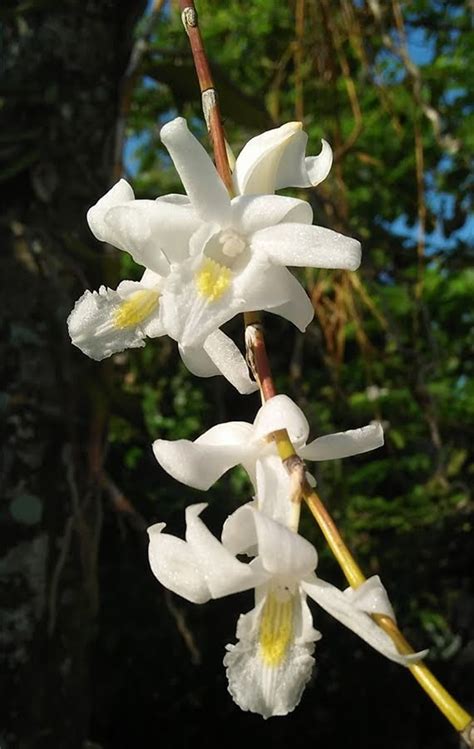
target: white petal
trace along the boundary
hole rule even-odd
[[[289,223],[263,229],[255,233],[252,238],[252,247],[254,251],[265,255],[275,263],[283,265],[320,268],[356,270],[360,266],[361,254],[360,243],[356,240],[323,227]]]
[[[232,200],[232,222],[235,229],[245,235],[249,236],[261,229],[284,222],[311,224],[313,215],[312,209],[309,203],[295,198],[272,195],[257,195],[255,196],[238,196]]]
[[[295,282],[286,269],[271,265],[266,256],[255,251],[252,244],[230,263],[217,256],[218,242],[214,225],[206,225],[198,230],[191,240],[192,258],[182,263],[174,266],[166,284],[163,294],[168,300],[163,306],[163,321],[169,335],[185,346],[199,346],[214,331],[237,314],[245,311],[270,309],[286,303],[295,295]]]
[[[184,363],[190,372],[201,377],[209,377],[222,374],[242,394],[254,393],[258,388],[257,384],[250,379],[248,367],[240,351],[230,338],[218,329],[206,339],[203,347],[185,347],[179,344],[179,351]]]
[[[318,560],[316,549],[305,539],[262,513],[247,506],[247,511],[253,513],[257,537],[259,558],[265,570],[273,575],[281,575],[296,579],[306,576],[316,568]]]
[[[306,170],[311,186],[316,186],[325,179],[328,175],[332,166],[333,160],[333,154],[332,149],[328,142],[321,138],[322,148],[320,154],[315,157],[305,157],[305,164]]]
[[[247,459],[255,448],[248,444],[252,434],[252,429],[250,425],[244,422],[231,422],[217,425],[202,435],[194,443],[187,440],[168,441],[164,440],[156,440],[153,444],[153,450],[156,458],[162,467],[174,478],[183,483],[198,489],[206,490],[229,469],[240,463],[243,459]]]
[[[291,490],[291,484],[290,477],[279,456],[270,454],[261,456],[257,462],[256,469],[256,495],[258,503],[258,510],[279,523],[289,525],[292,513]]]
[[[120,240],[119,247],[129,252],[137,262],[163,275],[168,273],[168,262],[181,262],[189,256],[189,243],[193,234],[202,224],[197,214],[186,206],[155,200],[137,200],[132,202],[111,208],[105,215],[104,221],[114,231],[114,236]],[[162,258],[163,252],[166,258],[165,264]]]
[[[163,276],[147,268],[142,275],[140,280],[140,284],[146,288],[154,288],[161,292],[165,284],[165,280]]]
[[[134,193],[132,188],[124,179],[120,179],[97,203],[88,210],[87,219],[90,229],[98,240],[107,242],[117,247],[113,227],[110,227],[105,223],[104,218],[108,210],[113,206],[129,202],[134,201]]]
[[[288,187],[300,187],[315,186],[327,176],[332,164],[332,152],[329,144],[322,140],[322,151],[318,156],[305,158],[305,151],[308,138],[299,122],[290,122],[255,137],[248,142],[237,159],[234,174],[234,182],[239,194],[272,193],[277,189]]]
[[[257,542],[257,538],[255,524],[252,513],[248,512],[248,508],[256,505],[252,502],[240,507],[227,518],[223,526],[221,537],[222,544],[234,555],[249,553],[249,550],[254,548]]]
[[[369,614],[377,613],[385,615],[391,618],[395,621],[395,617],[393,609],[389,600],[387,592],[381,581],[379,576],[375,575],[366,580],[364,583],[357,588],[348,588],[344,590],[344,594],[356,608]]]
[[[302,581],[301,585],[308,595],[320,605],[328,613],[354,632],[372,647],[391,660],[404,665],[408,665],[424,657],[427,651],[423,651],[412,655],[401,655],[396,648],[392,640],[371,618],[368,614],[362,611],[352,602],[348,596],[337,588],[315,576],[311,576],[308,580]]]
[[[311,676],[314,660],[311,655],[314,649],[314,640],[319,638],[319,634],[310,627],[305,633],[306,637],[300,636],[304,629],[302,625],[304,599],[297,594],[294,600],[292,629],[286,651],[278,663],[271,663],[263,655],[260,641],[261,621],[265,604],[265,597],[251,612],[240,616],[237,627],[237,637],[240,641],[235,645],[228,645],[224,663],[229,684],[229,692],[241,709],[259,714],[265,718],[288,714],[298,705],[305,687]]]
[[[219,598],[237,592],[250,589],[261,583],[265,576],[254,571],[250,566],[239,561],[211,534],[199,517],[199,515],[207,505],[204,503],[196,505],[192,505],[186,509],[186,539],[196,557],[200,571],[203,575],[213,598]]]
[[[250,379],[248,367],[240,351],[233,341],[220,330],[217,330],[204,341],[204,349],[220,373],[242,394],[248,394],[258,390],[258,386],[255,381]]]
[[[180,354],[184,364],[191,373],[200,377],[209,377],[218,375],[220,372],[202,346],[190,347],[185,347],[180,344],[178,346]]]
[[[204,253],[174,267],[168,279],[164,295],[169,301],[163,305],[163,320],[169,335],[180,342],[184,346],[198,346],[219,327],[239,313],[255,309],[266,309],[287,302],[290,292],[287,276],[281,273],[281,268],[271,267],[264,257],[263,262],[258,256],[246,249],[246,257],[239,258],[231,268],[217,263],[205,253],[213,251],[207,247]],[[208,277],[213,275],[216,293],[207,291],[201,284],[202,278],[205,273]],[[211,235],[210,242],[212,247],[213,239]]]
[[[283,429],[287,429],[291,440],[296,448],[305,443],[309,433],[309,425],[301,409],[286,395],[278,395],[268,400],[258,412],[254,422],[254,431],[255,437],[263,438],[272,432]]]
[[[280,271],[286,271],[287,275],[287,292],[289,297],[289,301],[283,304],[269,308],[268,311],[272,313],[288,320],[298,328],[303,333],[314,317],[314,308],[312,303],[302,285],[292,273],[285,268],[281,267]]]
[[[163,320],[169,335],[182,344],[185,348],[202,346],[207,337],[223,324],[242,311],[245,306],[244,300],[236,295],[231,274],[222,266],[216,268],[202,255],[175,266],[169,276],[167,286],[164,292]],[[199,282],[200,275],[206,272],[216,272],[216,284],[219,283],[221,290],[217,292],[215,297],[207,297],[200,291]]]
[[[165,334],[161,321],[160,304],[157,294],[154,302],[152,291],[135,282],[122,282],[116,291],[102,287],[96,292],[86,291],[76,303],[67,320],[71,342],[91,358],[99,361],[113,354],[129,348],[135,348],[145,346],[144,339],[148,335],[155,337]],[[151,313],[135,324],[118,324],[117,321],[127,299],[135,293],[146,291],[152,296],[148,304]]]
[[[200,570],[198,560],[192,548],[184,541],[170,534],[160,533],[166,524],[160,523],[148,528],[149,540],[149,561],[153,573],[165,587],[193,603],[203,603],[211,599],[211,594],[204,576]]]
[[[230,199],[226,189],[206,151],[190,132],[184,119],[178,117],[164,126],[161,130],[160,135],[162,141],[168,150],[192,204],[198,214],[204,221],[215,222],[224,227],[230,224]]]
[[[186,206],[192,210],[192,206],[189,198],[187,195],[171,193],[166,195],[157,197],[156,200],[161,202],[172,203],[176,205]]]
[[[250,503],[242,507],[227,519],[223,531],[223,539],[230,548],[236,548],[248,538],[250,547],[257,541],[259,559],[263,569],[272,575],[277,575],[296,580],[307,575],[317,567],[317,553],[315,549],[308,541],[254,508]],[[255,532],[251,531],[251,522],[253,518]]]
[[[383,430],[380,423],[376,422],[365,427],[327,435],[316,439],[304,447],[300,448],[298,452],[303,459],[316,461],[343,458],[363,453],[378,448],[384,444]]]
[[[314,187],[326,178],[332,166],[333,156],[331,147],[325,140],[321,140],[322,146],[321,152],[315,157],[305,157],[308,136],[300,129],[287,143],[282,155],[279,165],[276,182],[276,190],[288,187]]]
[[[293,281],[288,277],[291,275],[287,269],[275,265],[271,265],[264,259],[259,258],[251,244],[252,258],[248,265],[243,272],[236,276],[234,284],[234,292],[237,297],[241,297],[243,301],[243,311],[256,310],[266,310],[271,312],[287,303],[291,304],[295,291]]]

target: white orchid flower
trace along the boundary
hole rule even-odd
[[[174,295],[174,305],[167,305],[164,312],[166,324],[172,336],[186,345],[204,339],[208,334],[238,313],[251,310],[268,310],[285,317],[303,331],[314,315],[312,306],[302,287],[285,265],[354,270],[360,265],[360,243],[323,227],[312,226],[312,210],[308,203],[297,199],[255,192],[273,193],[275,188],[310,180],[303,152],[306,135],[292,124],[264,134],[249,142],[237,160],[235,170],[236,185],[242,194],[231,200],[225,187],[206,151],[190,132],[183,118],[178,118],[162,127],[161,139],[169,152],[188,195],[189,204],[180,204],[181,211],[191,210],[199,222],[199,227],[190,240],[190,259],[173,263],[169,283],[164,294]],[[308,162],[312,178],[317,180],[327,171],[328,159],[325,154],[323,167]],[[169,227],[176,219],[176,215],[170,216]]]
[[[318,560],[316,549],[299,535],[249,505],[243,506],[227,519],[223,529],[221,544],[208,530],[199,516],[207,504],[197,504],[186,508],[186,541],[162,532],[165,525],[159,522],[148,529],[150,538],[149,558],[152,571],[163,585],[191,602],[200,603],[241,591],[255,588],[255,608],[240,617],[237,628],[237,645],[227,645],[228,654],[224,658],[231,696],[242,709],[261,714],[264,718],[286,714],[296,707],[312,671],[314,642],[322,636],[312,627],[312,617],[306,601],[307,596],[386,657],[398,663],[406,665],[424,656],[426,651],[408,656],[399,654],[392,641],[371,618],[369,614],[377,613],[395,617],[385,590],[378,576],[372,577],[356,590],[342,591],[317,577],[315,571]],[[247,553],[250,548],[256,548],[257,557],[249,564],[238,561],[237,554]]]
[[[258,412],[253,424],[245,422],[228,422],[214,426],[194,441],[184,440],[171,441],[158,439],[153,444],[154,454],[161,466],[174,478],[187,485],[205,491],[229,469],[239,464],[243,465],[257,490],[259,509],[280,522],[288,523],[291,509],[288,499],[290,495],[290,478],[277,453],[275,443],[267,437],[274,431],[286,428],[298,455],[305,460],[314,461],[338,459],[363,453],[383,445],[383,428],[378,422],[360,428],[319,437],[307,443],[309,432],[309,425],[301,409],[286,395],[278,395],[266,402]]]
[[[168,259],[156,244],[148,218],[157,212],[150,209],[154,201],[135,201],[133,190],[125,180],[121,180],[88,211],[88,221],[91,229],[97,238],[130,252],[135,260],[146,268],[140,281],[122,281],[115,291],[102,285],[98,291],[86,291],[77,302],[68,319],[68,326],[72,343],[93,359],[100,360],[125,349],[145,346],[145,338],[155,338],[168,333],[163,317],[163,294],[170,268]],[[179,346],[181,356],[188,369],[199,376],[206,377],[222,374],[243,394],[255,391],[258,386],[250,379],[247,366],[239,350],[229,337],[217,329],[197,346]],[[184,216],[178,211],[182,220],[176,233],[170,240],[174,247],[176,256],[186,256],[188,239],[197,226],[191,211],[184,208]],[[163,206],[166,214],[178,210],[180,202],[156,201],[159,206]],[[133,214],[133,221],[122,220],[131,209]],[[119,218],[114,212],[119,206]]]
[[[258,194],[270,194],[277,190],[289,187],[315,187],[328,176],[333,162],[332,148],[323,138],[321,153],[315,157],[305,157],[308,135],[303,131],[301,122],[291,122],[252,138],[244,147],[236,160],[233,177],[236,193],[241,195]]]

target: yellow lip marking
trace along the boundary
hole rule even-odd
[[[144,321],[157,308],[159,301],[159,294],[155,291],[146,289],[142,289],[134,293],[120,305],[114,314],[113,322],[115,327],[121,329],[129,327],[133,327]]]
[[[263,608],[262,617],[260,625],[259,640],[261,657],[266,664],[270,666],[276,666],[281,663],[293,638],[293,616],[294,600],[292,596],[285,600],[280,601],[272,592],[267,597]]]
[[[209,258],[207,258],[202,264],[195,277],[196,286],[200,295],[207,299],[210,302],[214,302],[220,299],[230,286],[232,274],[230,269]]]

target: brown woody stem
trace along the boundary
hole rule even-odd
[[[233,196],[233,182],[228,160],[224,133],[218,99],[206,53],[204,48],[201,34],[198,23],[198,15],[193,0],[180,0],[181,15],[184,27],[188,36],[201,92],[202,100],[202,106],[214,153],[216,168],[229,193]]]

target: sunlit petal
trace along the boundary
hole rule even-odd
[[[316,549],[305,539],[269,517],[258,511],[247,506],[247,511],[253,514],[256,528],[259,557],[265,570],[274,575],[286,576],[297,579],[306,576],[316,568],[318,560]]]
[[[381,447],[384,443],[383,429],[380,423],[375,422],[364,427],[323,436],[316,439],[300,449],[299,453],[303,459],[317,461],[343,458],[363,453]]]
[[[201,490],[207,490],[228,470],[247,458],[254,448],[248,444],[248,438],[251,433],[251,426],[243,422],[231,422],[224,424],[217,425],[193,442],[186,440],[169,441],[165,440],[156,440],[153,444],[153,450],[156,458],[162,467],[175,479],[185,484]]]
[[[204,341],[204,349],[215,367],[241,394],[248,394],[258,390],[258,386],[255,381],[251,380],[248,367],[240,351],[233,341],[220,330],[217,330]]]
[[[149,540],[149,560],[152,571],[162,585],[186,599],[194,603],[203,603],[211,599],[211,593],[204,576],[199,567],[199,563],[196,555],[192,548],[184,541],[172,535],[161,532],[166,524],[160,523],[148,528]]]
[[[318,185],[327,175],[332,165],[332,151],[328,143],[322,140],[322,151],[318,156],[305,158],[305,153],[308,137],[302,130],[302,125],[298,122],[290,122],[252,138],[243,148],[237,159],[234,172],[234,181],[237,191],[241,194],[273,193],[275,190],[287,187],[305,187]]]
[[[273,262],[283,265],[319,268],[356,270],[360,266],[361,254],[361,247],[359,241],[322,227],[291,223],[282,224],[257,231],[252,238],[252,247],[255,252],[267,255]]]
[[[235,229],[246,235],[250,235],[259,230],[280,223],[295,223],[312,224],[313,211],[309,203],[295,198],[272,195],[243,195],[232,199],[232,222]]]
[[[254,421],[255,436],[262,438],[277,430],[286,429],[293,444],[297,447],[305,443],[309,433],[309,425],[301,409],[287,396],[282,394],[269,399],[260,409]]]
[[[213,598],[219,598],[237,592],[250,589],[261,583],[265,576],[256,572],[248,565],[237,560],[234,555],[225,548],[210,532],[199,517],[200,514],[207,505],[203,504],[192,505],[186,509],[186,539],[196,557],[200,571],[203,575]]]
[[[344,594],[356,608],[369,614],[375,613],[387,615],[395,621],[395,615],[386,590],[381,581],[379,576],[375,575],[366,580],[364,583],[357,588],[348,588],[344,590]]]
[[[107,224],[104,219],[108,211],[114,206],[134,201],[134,193],[132,188],[124,179],[120,179],[113,187],[88,210],[87,215],[87,221],[92,232],[99,241],[107,242],[115,246],[120,247],[116,242],[120,241],[116,236],[115,228]]]
[[[312,655],[315,640],[319,638],[319,634],[312,627],[306,628],[302,625],[304,600],[298,593],[284,601],[277,601],[266,585],[266,593],[252,611],[240,616],[237,627],[238,644],[226,646],[228,651],[224,659],[231,696],[241,709],[259,714],[265,718],[288,714],[298,705],[305,687],[310,678],[314,662]]]
[[[183,118],[178,117],[161,128],[160,136],[172,159],[193,206],[202,220],[217,223],[223,227],[228,226],[230,222],[230,199],[226,189],[211,160],[203,147],[188,129],[186,122]]]
[[[291,493],[291,482],[289,474],[278,455],[268,454],[260,457],[256,465],[256,494],[259,511],[283,525],[287,525],[291,522],[292,504],[290,497]]]
[[[314,317],[314,307],[303,287],[294,275],[284,267],[279,268],[287,273],[287,292],[289,301],[279,305],[269,308],[268,311],[272,313],[288,320],[298,328],[303,333]]]
[[[67,320],[71,341],[88,356],[98,361],[129,348],[143,347],[146,335],[156,337],[165,334],[161,320],[159,292],[146,288],[139,283],[130,281],[121,283],[116,291],[102,286],[98,292],[86,291],[76,303]]]
[[[189,254],[189,243],[191,237],[202,223],[194,211],[184,206],[157,200],[136,200],[110,209],[106,214],[104,220],[107,225],[112,227],[115,235],[120,241],[120,248],[128,251],[137,262],[163,275],[167,274],[169,262],[182,262]],[[166,259],[166,264],[162,260],[162,253]]]
[[[411,655],[403,655],[399,653],[390,637],[382,630],[368,614],[363,611],[344,593],[329,583],[313,576],[300,584],[307,594],[332,616],[354,632],[372,647],[391,660],[403,665],[408,665],[419,660],[426,655],[427,650]]]

